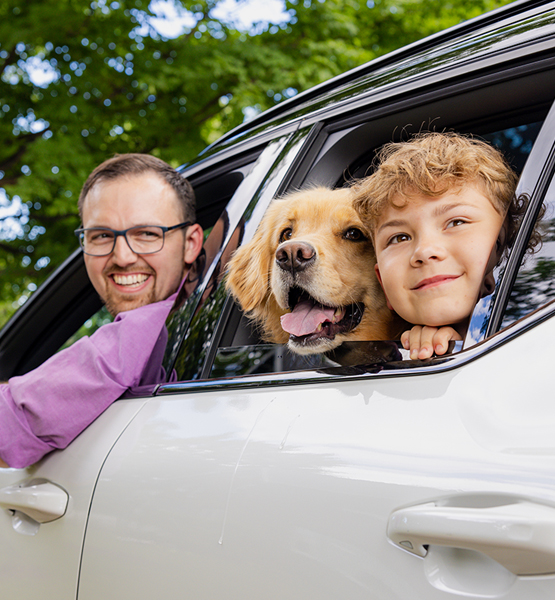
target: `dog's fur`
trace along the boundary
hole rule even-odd
[[[398,339],[403,329],[402,322],[387,307],[385,298],[374,271],[375,257],[369,231],[352,206],[351,191],[347,188],[333,190],[317,188],[294,193],[271,204],[252,240],[237,250],[228,266],[227,287],[246,313],[260,326],[263,339],[276,343],[288,343],[291,350],[303,354],[328,351],[346,341]],[[337,323],[327,322],[319,326],[320,330],[306,335],[292,336],[282,328],[280,318],[292,310],[300,299],[308,306],[308,297],[320,305],[323,311],[331,312],[328,307],[339,307]],[[340,307],[348,307],[344,313]]]

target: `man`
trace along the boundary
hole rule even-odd
[[[83,227],[76,232],[84,252],[86,269],[93,285],[115,319],[113,323],[104,326],[89,338],[83,338],[69,348],[55,355],[35,370],[21,377],[15,377],[0,387],[0,466],[21,467],[34,463],[51,450],[64,448],[84,429],[129,388],[159,381],[163,378],[159,361],[152,358],[164,351],[165,331],[164,324],[186,270],[195,261],[202,247],[202,230],[195,220],[194,195],[190,184],[165,162],[148,155],[126,154],[105,161],[91,173],[81,192],[79,206]]]
[[[195,222],[194,194],[189,182],[163,161],[149,155],[130,154],[117,156],[104,162],[93,171],[83,186],[78,203],[83,229],[77,231],[85,256],[85,264],[92,283],[112,315],[167,298],[177,290],[187,266],[194,262],[202,244],[202,229]],[[145,252],[134,253],[131,238],[140,244],[138,236],[156,237],[163,242],[163,247],[152,252],[150,247],[145,247]],[[140,228],[123,236],[121,231],[145,225],[169,227],[170,231],[145,231]],[[117,230],[115,234],[104,229]]]

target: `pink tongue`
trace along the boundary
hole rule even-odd
[[[320,324],[328,321],[332,323],[335,309],[321,306],[308,301],[303,301],[296,305],[292,312],[281,316],[281,324],[283,329],[287,332],[298,337],[310,334],[315,332]]]

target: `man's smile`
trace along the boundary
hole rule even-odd
[[[116,285],[131,288],[137,288],[147,281],[151,276],[150,274],[142,273],[131,273],[127,274],[123,273],[113,273],[109,275]]]

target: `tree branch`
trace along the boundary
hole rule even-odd
[[[0,163],[0,170],[6,171],[8,169],[13,165],[18,162],[25,153],[29,144],[34,142],[36,139],[44,134],[44,132],[51,128],[47,127],[39,132],[32,133],[23,135],[24,136],[18,136],[18,141],[22,142],[16,152],[6,159]]]
[[[2,67],[1,73],[3,74],[6,68],[11,65],[15,63],[17,59],[17,57],[15,53],[15,48],[11,48],[8,52],[8,55],[6,59],[4,59],[4,63]]]
[[[213,112],[209,110],[219,103],[219,99],[224,94],[219,94],[211,100],[202,107],[197,113],[193,115],[193,120],[198,124],[204,123],[208,119],[215,115],[219,111]]]

